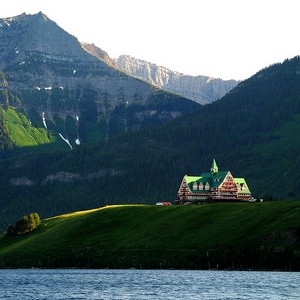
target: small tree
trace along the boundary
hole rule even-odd
[[[22,235],[32,231],[38,227],[40,225],[41,221],[39,215],[36,213],[32,213],[27,216],[27,215],[24,216],[16,222],[15,226],[9,225],[6,231],[6,235],[9,236],[18,235]]]
[[[41,221],[39,216],[38,213],[34,212],[36,213],[31,213],[30,215],[35,225],[35,228],[40,225]]]

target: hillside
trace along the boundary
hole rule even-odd
[[[113,61],[119,68],[128,74],[152,84],[157,87],[177,94],[192,100],[202,105],[210,103],[223,97],[228,92],[234,88],[240,82],[235,80],[224,80],[201,75],[197,76],[186,75],[149,62],[132,57],[128,55],[122,55]],[[102,57],[100,52],[100,57]]]
[[[67,267],[94,268],[156,268],[229,269],[300,270],[300,202],[271,202],[267,203],[254,203],[216,204],[197,206],[177,206],[169,207],[147,206],[112,206],[69,214],[43,220],[41,226],[34,232],[22,237],[7,238],[2,235],[0,239],[0,266],[17,268],[28,267],[56,268]]]
[[[33,15],[23,14],[15,17],[0,19],[0,107],[2,111],[17,115],[22,119],[23,123],[18,122],[18,132],[12,130],[12,119],[5,119],[1,127],[0,142],[1,148],[9,149],[27,146],[35,146],[46,145],[44,147],[68,150],[74,148],[83,143],[89,143],[110,138],[123,132],[161,125],[185,113],[193,111],[199,107],[196,103],[180,96],[160,90],[152,85],[127,75],[111,63],[109,58],[105,52],[98,48],[97,57],[91,53],[92,49],[81,43],[74,37],[61,28],[41,12]],[[20,142],[20,130],[26,135],[26,142]],[[43,131],[41,135],[47,135],[47,139],[41,138],[37,131]],[[103,54],[99,60],[100,51]]]

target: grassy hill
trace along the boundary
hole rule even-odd
[[[209,268],[230,269],[265,269],[300,270],[300,202],[268,202],[266,203],[223,203],[199,206],[177,206],[165,207],[146,205],[109,206],[97,209],[72,213],[43,220],[41,225],[36,231],[21,237],[9,238],[3,235],[0,238],[0,267],[45,267],[129,268],[198,268],[205,269]]]

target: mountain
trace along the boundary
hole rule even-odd
[[[264,198],[265,200],[280,199],[300,200],[300,187],[298,178],[300,177],[300,140],[299,136],[300,124],[300,57],[295,57],[262,70],[240,84],[219,101],[201,107],[196,111],[178,118],[162,126],[124,134],[95,144],[82,145],[73,151],[23,155],[0,161],[0,184],[1,198],[0,224],[5,224],[36,210],[42,218],[68,212],[117,203],[154,203],[158,201],[175,201],[181,180],[185,174],[198,175],[209,170],[212,159],[217,158],[219,170],[230,170],[234,177],[244,177],[254,197]]]
[[[196,110],[199,106],[187,99],[158,89],[142,81],[129,76],[122,72],[113,64],[104,51],[97,49],[97,58],[90,46],[81,43],[73,36],[69,34],[42,13],[32,15],[24,14],[10,18],[0,19],[0,95],[1,113],[4,118],[0,128],[2,132],[0,136],[2,148],[33,146],[44,144],[56,148],[73,148],[83,142],[92,142],[109,138],[122,132],[154,126],[164,123],[187,112]],[[13,129],[11,123],[13,118],[18,127]],[[27,140],[24,144],[24,135]]]
[[[224,80],[207,76],[192,76],[183,74],[149,62],[132,57],[128,55],[121,55],[114,61],[120,68],[128,74],[145,81],[159,88],[181,95],[198,103],[203,104],[210,103],[222,97],[236,86],[240,82],[235,80]]]

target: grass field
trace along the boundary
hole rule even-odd
[[[180,268],[205,269],[209,268],[232,269],[271,269],[300,270],[300,202],[281,202],[253,203],[222,203],[194,206],[173,206],[165,207],[149,205],[131,205],[109,206],[102,208],[63,215],[43,220],[41,226],[35,231],[25,236],[9,238],[3,235],[0,238],[0,267],[46,267],[51,268],[68,267],[91,268]]]

